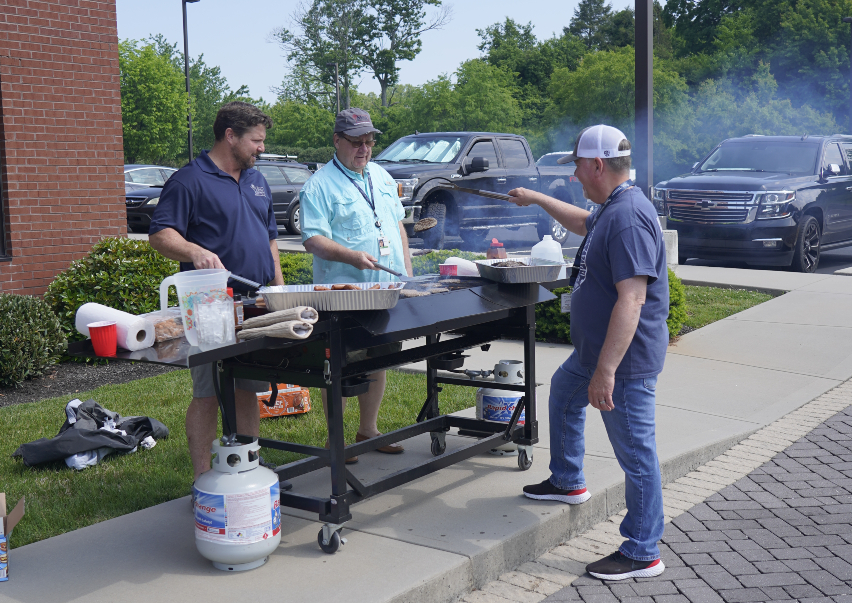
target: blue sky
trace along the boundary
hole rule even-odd
[[[299,4],[298,0],[201,0],[187,6],[189,29],[190,56],[204,53],[207,64],[220,66],[233,90],[242,84],[248,84],[252,96],[274,100],[269,88],[279,85],[285,73],[284,59],[278,45],[269,41],[269,34],[275,27],[288,24],[290,16]],[[557,33],[570,22],[577,1],[558,2],[554,0],[456,0],[451,2],[454,14],[452,21],[443,30],[424,33],[422,51],[415,60],[401,64],[401,82],[419,85],[444,73],[452,73],[462,61],[479,56],[477,29],[481,29],[508,16],[522,23],[532,22],[537,36],[541,38]],[[180,0],[117,0],[119,39],[142,39],[159,32],[182,48],[182,21]],[[379,92],[378,84],[365,74],[358,84],[359,90]],[[617,11],[633,4],[628,0],[610,0]]]

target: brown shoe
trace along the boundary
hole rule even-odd
[[[404,447],[398,444],[392,444],[377,449],[376,451],[381,453],[390,454],[399,454],[404,452]],[[356,443],[358,443],[371,439],[359,433],[356,433]]]
[[[354,464],[358,462],[358,456],[353,456],[355,457],[346,458],[345,460],[345,464],[349,465]],[[329,449],[330,447],[328,439],[327,439],[324,448]]]

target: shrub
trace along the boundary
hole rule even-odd
[[[470,260],[484,259],[486,254],[463,251],[456,249],[451,250],[435,250],[429,253],[420,256],[412,257],[412,265],[414,276],[439,272],[438,266],[450,257],[457,257]]]
[[[107,238],[94,245],[87,257],[74,262],[50,284],[44,298],[59,319],[63,331],[70,342],[82,340],[86,337],[76,331],[74,320],[77,309],[87,302],[94,302],[133,314],[139,314],[159,310],[159,285],[162,280],[178,271],[179,264],[157,253],[146,241],[123,238]],[[170,295],[170,305],[177,305],[177,299],[172,288]]]
[[[291,285],[304,284],[311,284],[313,281],[312,254],[302,253],[280,253],[280,261],[283,279],[285,284]]]
[[[670,340],[679,334],[684,322],[688,319],[685,288],[681,281],[670,268],[668,271],[669,287],[669,314],[667,320],[667,324]]]
[[[0,315],[3,319],[0,323],[0,386],[17,386],[26,379],[42,375],[45,368],[57,362],[66,348],[67,342],[57,317],[45,302],[35,297],[10,294],[0,294]]]

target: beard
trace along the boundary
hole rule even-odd
[[[253,153],[249,153],[245,155],[236,155],[235,158],[241,170],[246,170],[251,168],[255,165],[256,157]]]

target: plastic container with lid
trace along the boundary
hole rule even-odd
[[[487,259],[504,259],[508,257],[502,242],[501,244],[496,238],[492,238],[491,245],[488,250],[486,255]]]
[[[531,257],[549,260],[564,264],[565,260],[562,254],[562,248],[560,244],[553,239],[551,235],[545,235],[542,240],[531,248]],[[559,274],[558,279],[562,279],[566,278],[566,268],[563,264]]]

